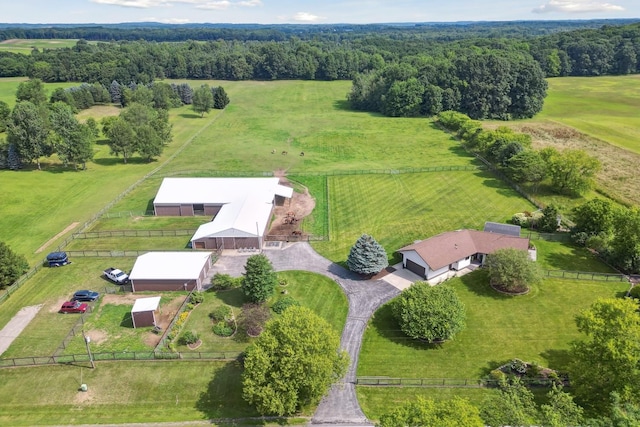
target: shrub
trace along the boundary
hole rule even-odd
[[[432,342],[451,339],[458,332],[463,329],[465,321],[465,311],[464,304],[459,300],[455,291],[451,286],[443,285],[432,287],[428,282],[416,282],[410,287],[406,289],[391,303],[393,314],[398,322],[402,332],[414,339],[420,339]]]
[[[176,327],[181,327],[186,321],[189,315],[189,313],[188,311],[184,311],[179,315],[178,319],[175,324]]]
[[[187,302],[186,308],[185,306],[186,311],[190,311],[194,309],[195,307],[195,305],[194,304],[189,302],[188,304]]]
[[[636,299],[640,299],[640,285],[634,285],[629,292],[629,297]]]
[[[517,213],[513,215],[511,220],[512,224],[517,225],[523,227],[527,227],[529,224],[529,217],[524,213]]]
[[[193,344],[197,342],[199,338],[197,332],[193,331],[187,331],[185,332],[184,332],[181,338],[181,343],[185,345],[189,344]]]
[[[211,289],[216,290],[226,290],[239,287],[241,283],[242,278],[235,278],[227,274],[220,273],[216,273],[213,277],[211,281]]]
[[[275,313],[280,314],[288,308],[292,306],[300,306],[300,303],[292,297],[287,295],[277,300],[273,305],[272,309]]]
[[[204,300],[204,294],[201,292],[195,292],[190,295],[190,299],[189,302],[194,305],[196,305],[202,303]]]
[[[241,322],[248,335],[253,336],[259,335],[262,331],[266,322],[270,316],[269,308],[263,304],[253,304],[249,303],[242,306],[242,317]]]
[[[214,321],[220,321],[225,320],[230,318],[232,314],[232,308],[227,305],[222,305],[215,308],[214,309],[210,314],[209,312],[209,317]]]
[[[227,337],[231,336],[234,332],[234,330],[232,326],[226,322],[224,321],[220,321],[214,325],[212,329],[214,334],[215,334],[222,337]]]

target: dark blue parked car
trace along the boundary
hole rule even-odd
[[[73,296],[71,301],[94,301],[99,297],[99,293],[94,291],[86,290],[81,290],[76,292],[75,292]]]
[[[49,267],[57,267],[66,265],[70,263],[67,256],[66,252],[53,252],[48,254],[46,260]]]

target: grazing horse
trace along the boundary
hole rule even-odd
[[[271,154],[275,154],[276,152],[276,151],[274,148],[271,152]]]
[[[286,151],[282,151],[281,155],[282,153],[282,155],[286,155],[289,153]]]
[[[300,152],[300,156],[304,156],[305,155],[304,152]]]

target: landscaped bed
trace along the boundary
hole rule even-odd
[[[309,272],[301,271],[278,272],[279,281],[287,281],[287,286],[277,286],[276,293],[266,304],[271,307],[278,299],[285,295],[292,297],[302,305],[311,309],[330,323],[339,335],[343,329],[348,309],[346,298],[341,289],[334,281],[324,276]],[[204,302],[200,304],[193,310],[184,326],[182,331],[195,331],[202,342],[201,346],[196,350],[203,352],[242,352],[253,339],[249,337],[241,325],[232,337],[221,337],[212,332],[213,323],[209,315],[217,307],[224,304],[231,308],[237,321],[241,322],[242,306],[245,301],[241,288],[204,293]],[[176,347],[176,351],[190,351],[186,345],[179,343]],[[271,316],[277,315],[271,310]]]

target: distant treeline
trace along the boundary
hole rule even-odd
[[[76,36],[92,31],[127,34],[137,40],[90,43],[82,39],[72,48],[35,49],[28,55],[0,52],[0,77],[29,76],[48,82],[98,82],[106,86],[115,80],[125,84],[132,82],[145,84],[163,78],[182,79],[266,80],[286,79],[325,80],[355,80],[350,98],[353,107],[394,116],[429,114],[451,109],[461,111],[474,118],[510,118],[529,117],[540,110],[546,91],[544,77],[565,76],[595,76],[609,74],[631,74],[640,72],[640,24],[561,31],[549,23],[547,27],[522,23],[494,24],[424,26],[364,26],[356,31],[347,31],[347,27],[288,26],[260,28],[178,28],[182,31],[207,34],[218,32],[226,34],[215,41],[158,42],[138,39],[171,30],[164,28],[67,28],[5,29],[0,31],[1,36],[20,36],[20,31],[45,37]],[[550,32],[545,36],[514,35],[515,28]],[[484,37],[476,37],[477,31],[488,31]],[[257,37],[258,33],[265,35],[264,41]]]

